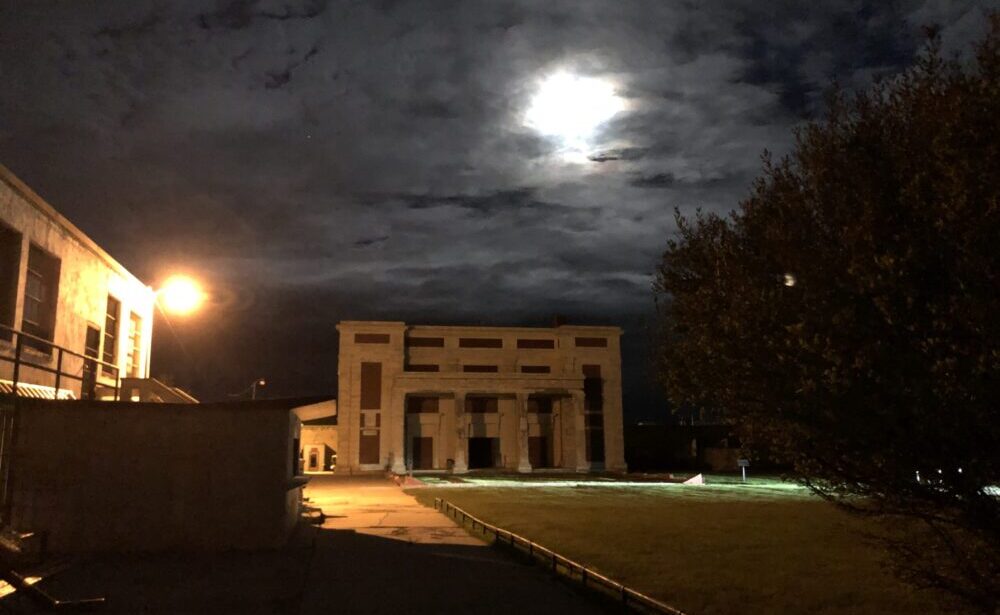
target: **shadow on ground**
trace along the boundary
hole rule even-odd
[[[415,614],[432,613],[603,613],[612,607],[552,579],[545,571],[485,546],[416,543],[346,530],[302,526],[287,548],[279,550],[209,554],[143,554],[88,556],[40,583],[45,590],[60,598],[80,598],[106,594],[108,602],[99,612],[136,614],[171,613],[301,613]],[[12,596],[0,601],[7,611],[36,612],[21,596]]]

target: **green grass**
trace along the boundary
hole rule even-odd
[[[775,480],[757,479],[747,486],[734,481],[707,486],[582,484],[556,487],[498,482],[491,486],[428,487],[409,491],[428,506],[439,496],[495,525],[518,533],[650,595],[693,614],[730,613],[845,613],[870,614],[937,613],[932,596],[915,592],[896,581],[887,570],[877,548],[864,538],[864,522],[839,511],[802,488]]]

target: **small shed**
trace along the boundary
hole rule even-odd
[[[142,550],[200,550],[273,547],[285,544],[299,517],[303,477],[298,476],[300,422],[286,399],[197,404],[20,399],[6,396],[0,399],[0,433],[5,448],[12,444],[12,455],[3,457],[0,477],[5,475],[3,521],[6,528],[43,536],[49,551],[59,552]]]

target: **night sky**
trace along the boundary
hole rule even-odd
[[[211,305],[194,317],[156,322],[152,370],[205,399],[223,399],[265,376],[269,397],[336,392],[337,320],[386,319],[417,323],[550,325],[557,314],[572,323],[624,326],[626,420],[667,420],[666,406],[649,381],[648,338],[653,323],[652,272],[674,226],[672,209],[730,211],[747,193],[765,148],[779,155],[790,151],[794,127],[822,112],[824,92],[833,80],[852,90],[907,67],[924,44],[922,25],[939,24],[946,53],[956,53],[984,33],[987,2],[667,2],[561,2],[221,0],[197,2],[0,0],[0,160],[144,281],[154,286],[178,270],[197,276],[212,293]],[[568,142],[525,121],[543,81],[554,73],[594,79],[612,88],[623,108],[584,138]]]

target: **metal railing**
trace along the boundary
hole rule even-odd
[[[60,387],[63,378],[80,381],[81,385],[81,397],[85,397],[84,392],[88,379],[93,378],[92,383],[95,387],[100,384],[98,371],[112,374],[114,379],[114,400],[118,401],[120,390],[120,367],[55,344],[51,341],[4,325],[0,325],[0,335],[11,333],[14,337],[13,343],[14,349],[13,356],[7,356],[0,351],[0,361],[13,364],[12,387],[15,398],[18,394],[22,367],[26,367],[54,374],[54,387],[53,398],[58,399]],[[63,370],[64,360],[67,355],[81,359],[83,367],[81,375]],[[38,350],[39,355],[48,356],[48,360],[32,360],[24,354],[24,350],[26,339],[36,348],[46,348],[48,352]],[[51,366],[53,350],[55,353],[55,367]]]
[[[618,600],[627,607],[648,612],[672,615],[686,615],[683,611],[659,601],[597,572],[524,537],[485,522],[477,517],[441,498],[434,498],[434,505],[436,509],[460,522],[463,528],[467,522],[471,522],[472,531],[480,530],[484,534],[493,533],[496,545],[504,545],[545,563],[554,574],[560,574],[589,588],[599,590]]]

